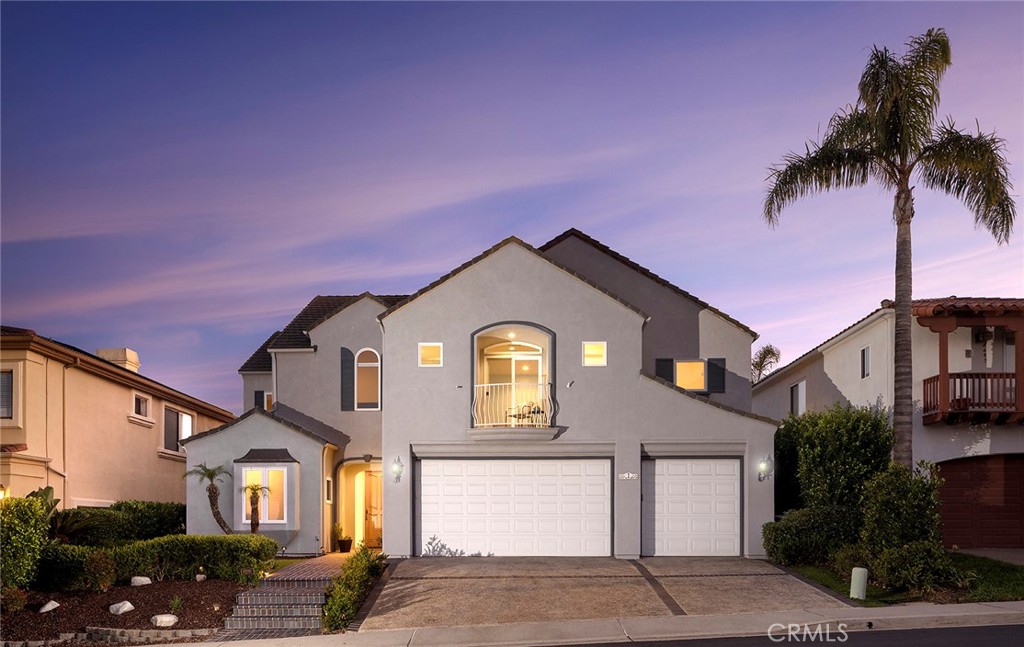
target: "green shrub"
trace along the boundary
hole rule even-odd
[[[40,556],[47,539],[47,519],[43,504],[38,498],[5,498],[0,501],[0,559],[0,585],[4,588],[21,588],[29,584],[35,575]]]
[[[813,564],[822,564],[828,562],[836,548],[852,540],[856,535],[856,522],[850,511],[842,508],[827,507],[825,508],[808,508],[788,511],[779,521],[765,524],[763,528],[763,542],[766,553],[770,561],[784,565]]]
[[[386,566],[387,554],[375,553],[363,545],[345,562],[342,574],[335,578],[329,588],[327,599],[323,612],[323,626],[330,631],[336,631],[347,627],[354,618],[377,577],[383,572]]]
[[[885,549],[900,547],[916,541],[938,542],[941,535],[941,524],[939,490],[942,483],[934,464],[921,461],[914,472],[902,464],[891,463],[887,470],[875,476],[865,485],[864,520],[861,535],[862,541],[873,554],[878,555]]]
[[[809,414],[799,417],[789,416],[777,430],[774,439],[774,480],[775,514],[780,515],[789,510],[803,508],[803,502],[798,475],[800,441],[811,422],[818,414]]]
[[[62,544],[49,544],[43,549],[35,582],[34,588],[45,591],[70,590],[76,590],[86,588],[85,581],[85,565],[91,552],[90,548],[86,547]]]
[[[130,541],[131,529],[124,514],[110,508],[73,508],[55,513],[51,520],[51,536],[66,543],[82,546],[109,548],[120,545]]]
[[[114,563],[108,554],[103,550],[94,550],[89,552],[83,567],[83,584],[86,589],[98,592],[106,592],[113,586],[115,579],[115,568]]]
[[[10,612],[15,612],[23,609],[27,601],[27,594],[20,589],[12,587],[0,589],[0,611],[5,613]]]
[[[836,551],[832,558],[832,566],[839,576],[849,582],[853,568],[858,567],[866,568],[871,571],[872,557],[870,553],[863,544],[857,543],[852,544],[848,544]]]
[[[263,535],[240,534],[236,535],[173,535],[135,542],[113,549],[112,554],[115,564],[117,579],[122,582],[135,575],[149,576],[155,580],[172,579],[192,579],[201,569],[212,578],[254,584],[260,579],[262,572],[268,570],[271,561],[279,549],[277,542]]]
[[[886,468],[890,462],[893,445],[893,434],[886,411],[878,407],[863,408],[847,407],[838,404],[831,409],[817,414],[805,414],[806,429],[801,430],[798,471],[801,494],[808,507],[838,506],[856,512],[860,510],[865,484],[872,477]]]
[[[170,535],[185,534],[186,508],[184,504],[176,503],[141,501],[130,500],[115,502],[110,509],[122,513],[126,526],[131,529],[130,539],[140,540],[149,539]]]
[[[873,574],[879,585],[893,591],[911,591],[929,593],[939,587],[950,585],[960,587],[969,584],[968,578],[963,576],[956,570],[948,553],[938,541],[922,540],[883,550],[874,562]]]

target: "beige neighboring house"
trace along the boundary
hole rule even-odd
[[[98,350],[95,355],[37,334],[34,330],[4,326],[0,335],[0,496],[22,496],[40,487],[52,486],[63,507],[104,507],[125,499],[173,502],[185,502],[185,455],[178,441],[235,419],[232,413],[140,375],[138,353],[126,348]]]
[[[962,547],[1024,547],[1024,348],[1018,340],[1024,332],[1024,298],[946,298],[913,300],[913,457],[938,463],[945,483],[941,491],[945,543]],[[893,399],[894,310],[887,300],[877,310],[752,386],[754,412],[776,418],[825,409],[837,402],[861,406],[876,403],[891,407]]]

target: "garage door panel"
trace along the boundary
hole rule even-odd
[[[642,555],[714,555],[740,555],[740,512],[739,459],[659,459],[644,461],[641,475],[642,499]]]
[[[421,461],[421,474],[419,512],[420,546],[424,546],[433,535],[452,549],[501,555],[609,555],[611,551],[611,468],[609,460],[589,459],[528,460],[477,460],[471,461],[434,459]]]
[[[948,546],[956,545],[962,548],[1024,548],[1024,455],[1018,454],[980,456],[951,460],[940,464],[940,475],[945,481],[940,490],[941,510],[943,521],[943,542]]]

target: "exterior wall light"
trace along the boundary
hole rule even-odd
[[[6,485],[2,483],[0,483],[0,501],[8,496],[8,489]]]
[[[394,482],[399,484],[404,468],[404,466],[400,458],[401,457],[396,457],[393,462],[391,468],[392,473],[394,477]]]
[[[760,461],[758,465],[758,481],[762,482],[770,478],[774,472],[774,467],[772,457],[769,455]]]

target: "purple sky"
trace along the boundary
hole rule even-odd
[[[782,214],[781,226],[771,231],[760,217],[768,166],[816,136],[834,112],[855,99],[857,81],[872,43],[900,49],[907,37],[941,25],[950,33],[954,60],[942,86],[941,114],[1004,137],[1018,197],[1024,176],[1024,3],[421,4],[3,3],[0,9],[2,320],[84,348],[128,346],[140,352],[143,374],[237,412],[242,409],[239,366],[270,332],[281,327],[315,294],[412,292],[512,233],[537,246],[569,227],[577,227],[742,321],[781,348],[786,363],[891,298],[894,246],[890,196],[876,186],[806,199]],[[998,246],[957,201],[918,188],[914,230],[915,296],[1024,296],[1024,248],[1020,223],[1010,245]]]

